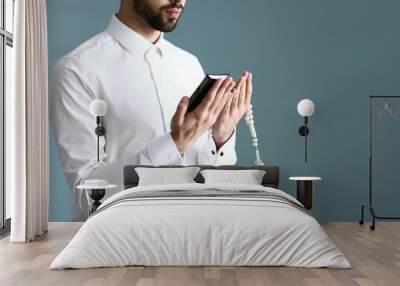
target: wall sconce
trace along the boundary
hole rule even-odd
[[[311,100],[307,99],[302,99],[298,104],[297,109],[299,114],[304,117],[304,125],[299,128],[299,134],[305,138],[305,162],[307,162],[307,138],[310,131],[308,127],[308,117],[309,117],[314,113],[315,107],[314,103]]]
[[[99,162],[99,138],[100,136],[104,136],[106,131],[104,126],[103,125],[103,117],[106,113],[107,109],[107,105],[106,104],[103,100],[99,99],[96,99],[91,102],[90,107],[90,111],[96,118],[96,122],[97,126],[95,130],[95,132],[97,136],[97,162]]]

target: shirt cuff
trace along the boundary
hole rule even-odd
[[[172,138],[171,134],[168,133],[164,135],[157,138],[153,141],[146,147],[146,151],[153,165],[158,166],[156,165],[178,164],[182,164],[184,159],[178,150],[175,143]]]
[[[236,154],[235,148],[236,140],[236,126],[230,138],[217,150],[215,142],[213,138],[212,137],[212,133],[210,130],[209,135],[209,139],[211,146],[211,152],[212,156],[215,156],[215,164],[219,165],[224,164],[231,165],[236,164],[237,159]]]

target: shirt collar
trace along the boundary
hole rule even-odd
[[[143,56],[150,50],[153,49],[157,50],[161,56],[163,55],[164,45],[164,34],[162,31],[159,39],[154,44],[150,42],[141,35],[132,29],[127,26],[116,17],[114,14],[111,20],[107,29],[108,33],[114,38],[130,52],[135,54],[139,54]]]

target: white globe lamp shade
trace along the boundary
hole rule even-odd
[[[90,105],[90,112],[95,116],[103,116],[105,115],[107,110],[107,106],[105,102],[103,100],[99,99],[96,99],[92,101]]]
[[[314,113],[315,107],[314,103],[311,100],[307,99],[302,99],[298,104],[297,109],[299,114],[304,117],[308,117],[312,115]]]

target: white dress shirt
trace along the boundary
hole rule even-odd
[[[123,169],[125,165],[140,164],[155,165],[176,164],[180,165],[203,164],[219,165],[236,163],[235,143],[236,131],[224,145],[217,150],[211,132],[207,132],[197,140],[183,156],[178,151],[170,133],[170,121],[182,96],[190,96],[204,77],[204,72],[196,57],[172,44],[162,37],[164,33],[154,45],[121,22],[117,17],[113,16],[107,30],[95,36],[59,60],[55,66],[50,81],[50,115],[60,158],[69,185],[73,190],[87,178],[107,179],[110,183],[119,185],[118,191],[123,189]],[[92,100],[99,98],[107,103],[107,112],[103,120],[106,131],[106,135],[100,138],[100,163],[97,163],[97,137],[94,131],[96,127],[95,117],[90,113],[89,107]],[[80,205],[85,209],[86,197],[78,193]]]

